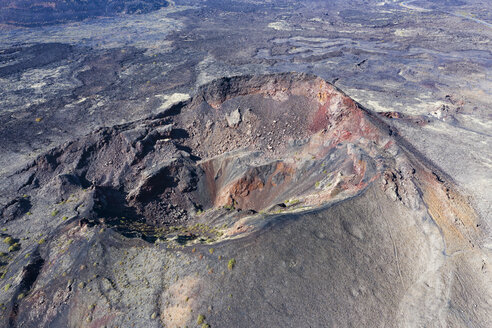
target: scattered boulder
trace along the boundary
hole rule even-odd
[[[236,110],[232,111],[230,114],[226,115],[226,117],[227,123],[229,127],[234,128],[238,126],[241,122],[242,119],[241,114],[238,107]]]

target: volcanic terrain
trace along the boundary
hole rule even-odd
[[[0,327],[191,327],[480,327],[489,328],[492,321],[492,274],[490,268],[492,244],[492,107],[492,2],[484,0],[173,0],[70,0],[0,0],[0,307]]]
[[[485,321],[491,316],[489,302],[491,274],[483,271],[488,255],[483,248],[479,217],[452,180],[418,152],[379,116],[367,110],[333,85],[317,77],[298,73],[221,78],[199,88],[191,98],[162,108],[158,113],[132,122],[106,127],[46,152],[1,182],[12,196],[2,211],[4,248],[2,258],[2,325],[14,327],[118,326],[187,327],[201,321],[216,327],[287,326],[386,326],[429,325],[456,326]],[[473,302],[465,301],[461,293],[476,291]]]

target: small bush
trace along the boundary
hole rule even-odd
[[[57,215],[59,211],[55,209],[55,211],[54,209],[51,213],[51,217],[52,215],[53,217]]]
[[[10,237],[6,237],[3,241],[5,244],[12,245],[14,242],[13,238],[9,236]]]
[[[197,320],[197,324],[199,325],[203,324],[205,320],[205,316],[203,314],[199,314],[201,315],[198,315]]]
[[[236,260],[233,258],[229,260],[228,265],[228,269],[231,270],[235,267],[236,263]]]
[[[20,245],[17,243],[15,243],[11,245],[8,249],[9,252],[13,252],[18,250],[20,249]]]

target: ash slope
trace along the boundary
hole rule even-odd
[[[490,255],[482,246],[481,220],[451,180],[398,136],[397,131],[324,80],[306,74],[288,73],[271,75],[233,77],[216,80],[198,89],[194,97],[142,120],[105,128],[45,153],[11,176],[2,178],[3,199],[9,198],[2,210],[4,249],[2,260],[2,325],[15,327],[194,326],[201,320],[214,327],[287,326],[297,327],[334,326],[486,326],[490,314],[491,276],[487,269]]]

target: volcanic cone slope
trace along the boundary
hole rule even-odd
[[[486,326],[491,315],[489,255],[482,245],[484,236],[479,218],[467,198],[445,174],[415,151],[385,120],[362,107],[336,88],[318,77],[294,73],[223,78],[200,87],[191,99],[165,108],[145,119],[105,128],[51,150],[17,172],[1,179],[2,236],[8,249],[2,255],[1,325],[16,327],[93,327],[116,326],[180,327],[207,324],[213,327],[305,327]]]

